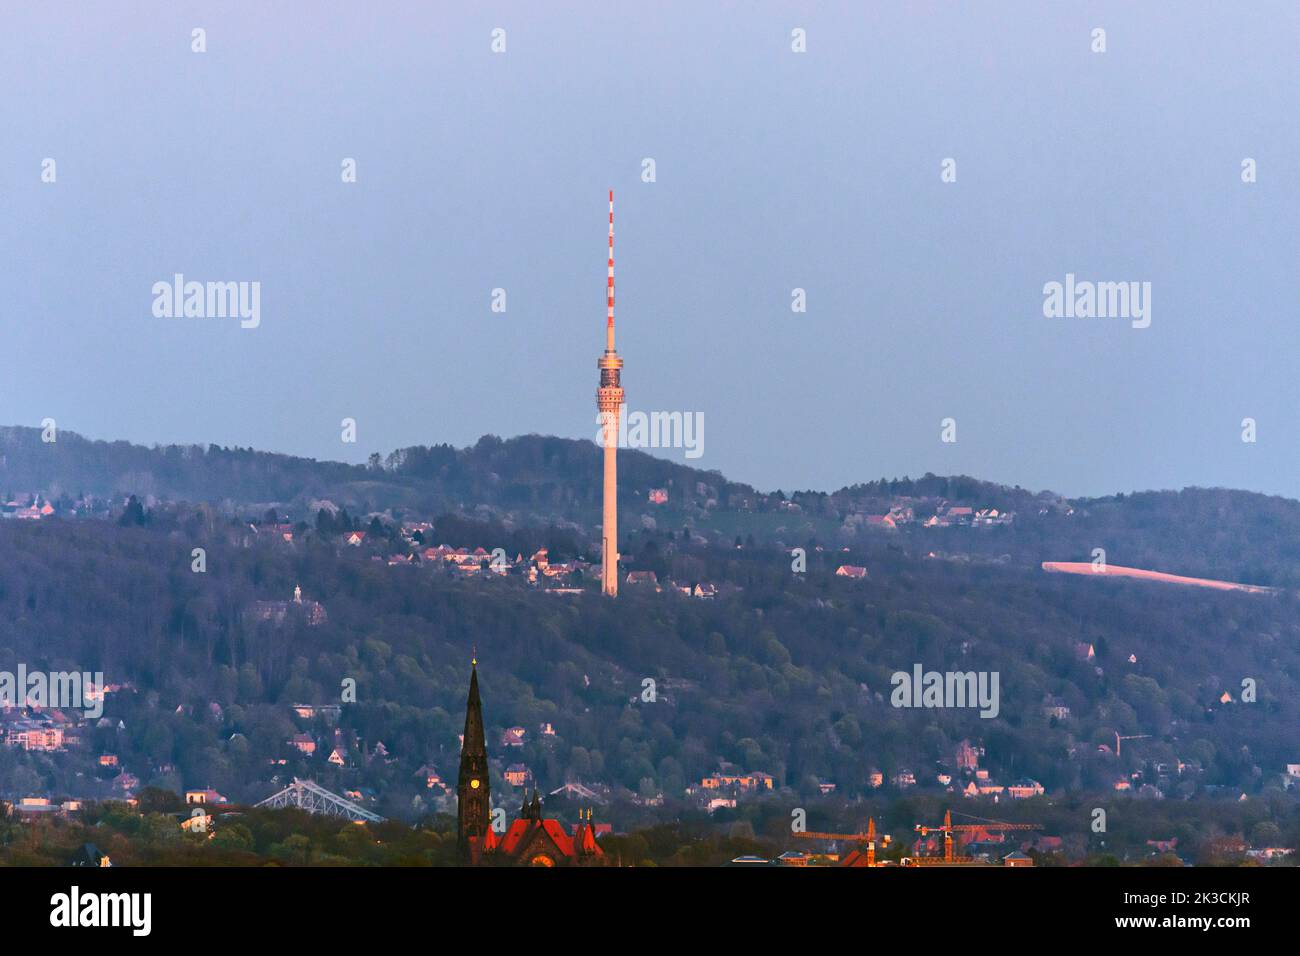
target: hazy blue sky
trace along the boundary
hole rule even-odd
[[[232,444],[349,461],[399,446],[534,432],[590,438],[603,327],[606,189],[616,189],[619,342],[630,409],[702,411],[706,454],[693,463],[766,488],[832,487],[876,477],[958,472],[1072,495],[1212,483],[1300,496],[1300,168],[1300,14],[1296,3],[568,3],[10,3],[0,4],[0,424],[37,424],[45,417],[94,438]],[[261,327],[242,330],[236,320],[155,318],[151,286],[179,271],[190,279],[260,281]],[[1070,272],[1085,280],[1151,282],[1151,327],[1133,330],[1124,319],[1045,319],[1042,286]],[[359,444],[340,443],[342,417],[358,420]],[[1258,419],[1258,443],[1240,441],[1243,417]],[[358,160],[358,183],[341,183],[342,158]],[[207,53],[191,53],[191,28],[207,29]],[[507,289],[508,312],[489,311],[492,288]],[[958,442],[940,443],[942,418],[956,418]],[[1242,158],[1258,161],[1258,183],[1241,183]],[[792,28],[807,29],[807,53],[791,53]],[[492,28],[506,29],[507,53],[489,51]],[[791,312],[792,288],[807,289],[808,312]],[[939,181],[944,157],[957,159],[957,182]],[[642,158],[655,158],[657,183],[640,182]],[[43,158],[57,160],[57,183],[41,183]],[[1090,52],[1093,28],[1106,29],[1106,53]]]

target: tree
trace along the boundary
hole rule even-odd
[[[139,810],[143,813],[174,813],[183,811],[185,807],[185,802],[178,794],[172,791],[152,786],[147,786],[139,792],[138,797]]]
[[[131,495],[123,512],[118,521],[119,525],[125,527],[136,527],[145,526],[147,519],[143,507],[135,495]]]

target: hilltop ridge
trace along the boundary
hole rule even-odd
[[[1300,587],[1300,502],[1246,491],[1192,488],[1074,499],[958,476],[881,479],[832,491],[762,491],[719,475],[629,449],[621,455],[620,509],[632,552],[639,537],[682,527],[713,542],[751,541],[781,546],[890,544],[909,552],[966,555],[1038,567],[1044,561],[1091,560],[1099,547],[1113,563],[1165,572],[1269,586]],[[513,527],[557,525],[593,537],[600,518],[600,450],[594,442],[536,435],[504,439],[486,435],[471,447],[411,446],[359,465],[218,445],[139,446],[128,442],[91,440],[65,429],[54,443],[42,442],[39,428],[0,427],[0,490],[7,498],[38,495],[65,506],[79,496],[206,503],[232,514],[260,514],[269,508],[310,522],[323,501],[361,515],[420,516],[456,513]],[[922,525],[953,506],[999,514],[981,528]]]

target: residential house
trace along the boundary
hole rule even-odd
[[[890,508],[888,516],[893,522],[895,526],[912,523],[915,519],[914,511],[912,507],[904,505],[895,505]]]
[[[1261,848],[1251,848],[1246,850],[1246,858],[1262,862],[1271,862],[1282,859],[1293,854],[1294,848],[1274,847],[1265,847]]]
[[[15,721],[8,728],[5,742],[7,746],[20,748],[27,751],[53,752],[62,750],[65,745],[65,733],[63,728],[56,725],[50,718],[30,718]]]
[[[700,786],[707,790],[717,790],[728,789],[746,792],[765,790],[772,790],[774,786],[774,778],[770,775],[762,772],[744,773],[731,772],[721,770],[703,778]]]
[[[300,587],[295,585],[293,601],[277,600],[255,601],[249,611],[254,620],[268,622],[278,626],[284,623],[291,613],[299,614],[308,626],[320,626],[328,620],[324,607],[319,602],[304,599]]]
[[[950,524],[957,526],[970,524],[973,518],[974,509],[972,507],[960,506],[953,506],[947,508],[944,514]]]
[[[986,508],[975,512],[971,519],[972,525],[986,527],[1010,524],[1015,516],[1010,512],[1000,512],[994,508]]]
[[[446,790],[447,788],[440,775],[435,768],[430,765],[424,765],[415,772],[414,776],[424,781],[424,786],[428,789],[441,789]]]
[[[1047,694],[1043,699],[1042,709],[1045,717],[1053,718],[1059,721],[1068,719],[1071,713],[1070,708],[1059,698]]]
[[[213,804],[224,804],[228,802],[226,798],[218,792],[212,789],[208,788],[206,789],[186,790],[184,794],[186,805]]]
[[[1042,785],[1036,781],[1029,778],[1023,778],[1005,788],[1007,795],[1014,799],[1026,799],[1043,795],[1045,791]]]

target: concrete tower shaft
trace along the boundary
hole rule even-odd
[[[624,393],[621,384],[622,358],[618,356],[615,347],[613,221],[613,190],[609,194],[609,214],[606,349],[597,362],[600,375],[597,393],[597,403],[601,418],[604,452],[602,540],[602,593],[616,597],[618,588],[617,511],[617,447]]]

